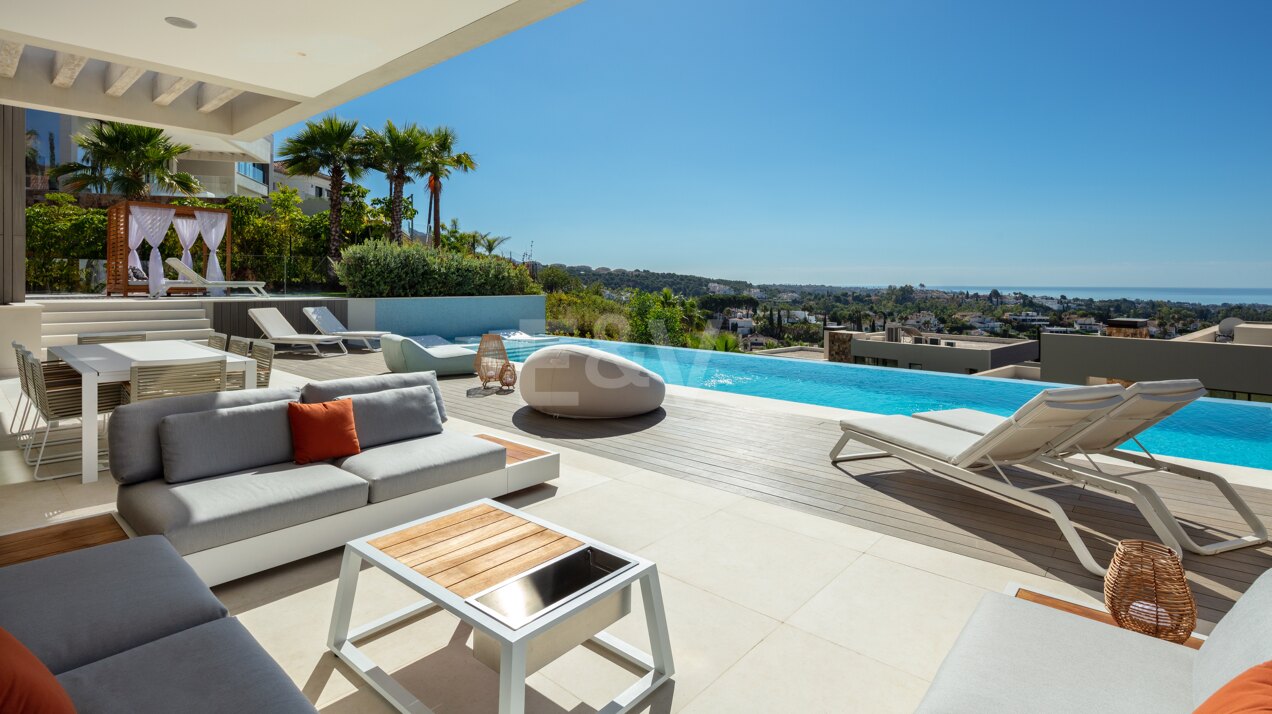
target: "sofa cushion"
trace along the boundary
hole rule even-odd
[[[287,406],[293,449],[293,459],[296,464],[309,464],[357,454],[361,450],[354,418],[353,403],[348,400],[336,400],[309,404],[291,402]]]
[[[1021,714],[1027,712],[1054,714],[1098,712],[1102,714],[1182,714],[1192,711],[1191,672],[1196,650],[1000,594],[990,593],[983,598],[942,664],[917,712],[923,714]]]
[[[224,618],[154,641],[62,674],[58,678],[80,712],[115,712],[133,714],[211,714],[265,712],[271,714],[314,713],[315,709],[276,662],[270,657],[235,618]]]
[[[142,537],[84,549],[0,568],[0,625],[17,636],[55,675],[158,638],[226,616],[225,608],[163,537]]]
[[[188,554],[304,523],[366,505],[369,487],[366,481],[327,463],[299,466],[292,463],[284,463],[227,475],[174,484],[156,480],[119,487],[117,499],[117,510],[138,534],[164,534],[182,556]]]
[[[363,449],[387,443],[440,433],[443,429],[442,422],[432,388],[426,384],[421,386],[387,390],[371,393],[350,395],[357,431],[357,441]]]
[[[11,712],[15,714],[75,714],[75,708],[65,690],[44,664],[27,648],[10,633],[0,627],[0,662],[5,663],[0,669],[0,712]]]
[[[1215,692],[1196,710],[1193,714],[1251,714],[1272,712],[1272,661],[1251,667]]]
[[[245,470],[290,460],[293,452],[288,419],[288,401],[275,401],[228,408],[170,415],[160,421],[159,427],[164,479],[171,484]]]
[[[1220,688],[1241,673],[1253,666],[1272,659],[1272,617],[1267,616],[1272,609],[1272,569],[1259,576],[1214,628],[1199,652],[1193,675],[1193,706],[1199,705]]]
[[[306,385],[301,392],[301,401],[309,403],[327,401],[351,395],[377,392],[387,390],[427,385],[433,389],[439,414],[443,422],[446,421],[446,412],[435,372],[422,372],[400,373],[313,382]]]
[[[110,470],[113,477],[120,485],[162,478],[164,469],[159,432],[159,425],[163,418],[175,414],[204,411],[267,402],[297,399],[299,390],[291,388],[254,389],[148,400],[120,406],[111,415],[108,433]]]
[[[456,432],[442,432],[435,435],[386,444],[366,449],[361,453],[336,462],[338,466],[366,480],[370,485],[370,502],[376,503],[505,468],[505,449],[497,444]]]

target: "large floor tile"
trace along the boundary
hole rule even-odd
[[[615,480],[530,506],[528,510],[538,516],[620,549],[635,551],[713,512],[714,508],[671,496],[623,481]]]
[[[791,617],[789,624],[925,679],[931,679],[968,618],[987,590],[869,555],[863,555]]]
[[[715,594],[774,618],[785,619],[859,556],[859,552],[730,513],[719,512],[685,527],[640,552],[658,564],[661,571]]]
[[[831,713],[838,714],[856,713],[869,714],[908,713],[914,710],[927,688],[927,682],[897,669],[789,626],[782,626],[691,702],[685,710],[686,714],[797,712],[801,714]]]
[[[743,498],[732,503],[725,510],[729,512],[859,551],[864,551],[875,543],[882,535],[876,532],[789,508],[750,498]]]

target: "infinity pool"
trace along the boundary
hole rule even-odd
[[[883,414],[901,414],[964,407],[1008,416],[1045,387],[1064,385],[823,362],[562,337],[558,343],[507,342],[510,359],[519,361],[548,344],[572,343],[586,345],[633,360],[673,384]],[[1140,437],[1148,449],[1161,454],[1272,470],[1272,405],[1206,398],[1193,403]]]

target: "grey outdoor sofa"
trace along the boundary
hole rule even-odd
[[[57,678],[79,712],[146,714],[220,714],[226,712],[315,713],[314,709],[281,668],[225,608],[164,538],[144,536],[0,568],[0,626],[21,641]]]
[[[917,712],[921,714],[1024,714],[1033,713],[1170,714],[1191,712],[1219,688],[1250,667],[1272,659],[1272,574],[1270,570],[1259,577],[1215,628],[1198,651],[998,593],[986,595],[947,656]]]
[[[109,425],[111,474],[119,484],[117,512],[136,533],[163,535],[210,586],[337,547],[348,540],[473,500],[501,496],[510,491],[503,446],[443,428],[445,409],[434,372],[421,372],[316,382],[302,388],[248,390],[139,402],[115,410]],[[305,465],[293,464],[287,406],[288,401],[317,402],[352,396],[362,453],[347,458]]]

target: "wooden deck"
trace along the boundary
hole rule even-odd
[[[841,433],[835,420],[725,406],[712,401],[669,394],[662,410],[636,418],[598,421],[554,419],[527,408],[518,393],[502,394],[481,390],[475,378],[451,378],[440,381],[448,413],[462,420],[526,434],[563,446],[994,563],[1055,578],[1098,591],[1101,583],[1080,565],[1050,517],[924,473],[893,459],[831,464],[827,455]],[[1272,566],[1272,547],[1265,546],[1206,557],[1186,553],[1185,562],[1202,619],[1215,621],[1256,577]],[[1107,563],[1117,539],[1155,537],[1130,502],[1098,491],[1064,487],[1046,491],[1070,513],[1097,558]],[[1178,477],[1148,479],[1199,543],[1227,539],[1243,532],[1243,523],[1213,487]],[[346,357],[323,359],[282,355],[275,367],[312,379],[326,379],[386,372],[379,353],[355,353]],[[1265,522],[1272,523],[1272,491],[1236,487]],[[1018,470],[1013,476],[1025,484],[1043,479]]]
[[[0,536],[0,567],[103,544],[127,539],[127,535],[112,515],[105,514]]]

